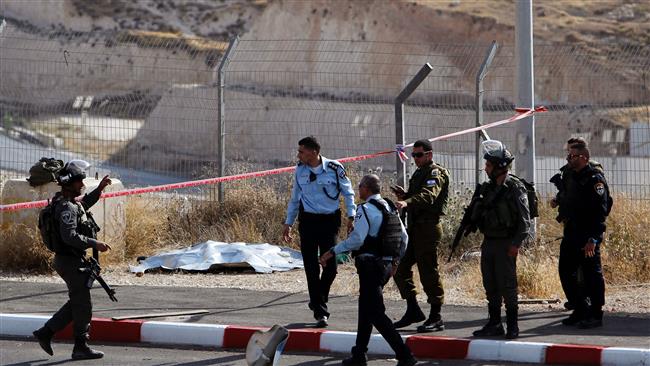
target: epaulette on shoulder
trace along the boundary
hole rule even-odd
[[[327,165],[328,167],[329,168],[333,170],[338,170],[339,168],[343,168],[342,164],[338,162],[334,161],[328,161]]]
[[[598,162],[593,160],[590,160],[588,164],[591,169],[595,170],[600,173],[604,173],[604,169],[601,163]]]
[[[447,169],[443,166],[439,164],[435,163],[433,163],[432,166],[434,169],[444,170],[446,171]]]
[[[596,171],[591,175],[591,179],[593,180],[600,181],[604,182],[605,180],[604,174],[598,171]]]
[[[74,209],[76,208],[76,204],[68,200],[60,200],[57,202],[57,206],[60,206],[60,209],[65,209],[66,207],[70,209]]]
[[[508,176],[509,180],[507,180],[506,179],[506,184],[509,181],[512,187],[516,187],[521,189],[523,190],[527,190],[526,186],[521,178],[513,174],[508,174]]]

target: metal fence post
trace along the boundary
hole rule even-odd
[[[476,79],[476,127],[483,125],[483,93],[484,95],[483,81],[498,49],[498,45],[496,41],[493,41],[489,48],[485,58],[482,63],[477,74]],[[480,184],[481,159],[480,152],[480,141],[481,137],[486,140],[491,138],[484,129],[476,133],[475,142],[476,153],[475,156],[475,183]]]
[[[516,33],[515,37],[516,47],[516,59],[517,85],[516,106],[522,108],[534,108],[533,50],[532,17],[532,0],[518,0],[516,3]],[[535,120],[533,116],[524,119],[515,125],[516,131],[516,136],[515,145],[512,149],[517,158],[516,169],[518,175],[530,182],[535,182]]]
[[[516,98],[518,108],[534,108],[534,76],[532,6],[532,0],[518,0],[516,7],[516,19],[515,32],[517,85]],[[516,147],[513,152],[517,156],[516,171],[518,176],[532,183],[536,183],[535,124],[535,117],[531,116],[524,119],[515,125],[516,131],[515,141]],[[536,238],[536,220],[533,220],[531,231],[532,237]]]
[[[417,88],[432,70],[432,66],[427,62],[410,81],[395,99],[395,116],[396,138],[396,144],[403,146],[405,142],[404,139],[404,103],[408,98]],[[406,174],[405,163],[401,161],[401,160],[398,154],[396,157],[396,162],[397,182],[401,182],[402,187],[406,187]]]
[[[222,58],[218,67],[218,101],[219,105],[217,130],[219,139],[218,155],[219,167],[219,176],[222,177],[225,175],[225,115],[224,89],[225,85],[224,81],[225,69],[230,60],[232,53],[239,41],[239,37],[236,36],[230,40],[229,45],[223,57]],[[223,202],[225,195],[224,187],[222,183],[218,183],[218,201]]]

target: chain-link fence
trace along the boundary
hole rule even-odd
[[[228,44],[153,32],[127,32],[115,34],[48,33],[6,23],[0,34],[0,167],[3,177],[25,177],[30,166],[42,156],[79,157],[91,160],[96,166],[120,176],[127,185],[150,185],[217,175],[219,158],[219,90],[217,67]],[[405,141],[410,142],[475,126],[475,79],[489,44],[441,45],[355,41],[261,40],[241,40],[234,48],[223,75],[224,121],[226,172],[285,166],[294,161],[297,140],[307,135],[317,135],[323,146],[323,155],[334,158],[392,149],[395,143],[395,97],[425,62],[434,69],[405,104]],[[551,190],[548,179],[563,163],[563,144],[570,136],[583,135],[591,144],[593,157],[604,164],[613,190],[646,199],[650,194],[647,184],[650,179],[650,49],[646,46],[630,46],[614,54],[563,46],[535,45],[535,87],[537,104],[549,106],[550,112],[536,115],[537,184],[542,192]],[[500,46],[485,80],[484,123],[506,118],[514,114],[515,62],[513,46]],[[474,183],[475,135],[470,134],[435,143],[436,160],[451,169],[455,182]],[[511,125],[488,130],[491,137],[504,140],[516,153],[517,145]],[[358,163],[362,169],[380,167],[385,173],[396,169],[393,156]]]
[[[297,139],[310,134],[320,137],[326,155],[335,157],[348,156],[389,149],[395,145],[394,99],[422,65],[428,62],[433,70],[407,102],[405,120],[406,140],[410,142],[420,138],[429,138],[472,127],[475,123],[475,78],[488,49],[488,44],[448,45],[344,41],[239,41],[226,71],[226,129],[229,161],[288,162],[294,156]],[[536,117],[536,139],[538,188],[544,193],[553,190],[548,180],[564,162],[564,143],[570,137],[583,135],[590,143],[593,157],[605,166],[614,191],[628,193],[636,197],[647,197],[649,192],[645,182],[650,181],[650,102],[646,80],[650,70],[650,48],[629,46],[618,53],[596,57],[592,53],[573,47],[537,45],[535,49],[536,100],[551,110]],[[485,80],[484,123],[509,117],[514,113],[515,55],[513,46],[500,46]],[[452,138],[435,144],[436,160],[451,168],[456,182],[474,183],[475,134]],[[489,130],[490,137],[504,140],[515,152],[518,148],[512,124]],[[381,166],[386,170],[394,169],[394,158],[385,158],[361,163],[367,167]]]
[[[5,23],[0,38],[0,115],[2,119],[0,136],[1,166],[4,176],[25,177],[30,166],[42,156],[52,156],[68,160],[74,157],[88,159],[96,167],[120,176],[130,185],[162,184],[194,177],[217,159],[215,126],[218,107],[215,96],[214,71],[227,44],[161,33],[132,31],[115,34],[96,34],[57,32],[49,33]]]

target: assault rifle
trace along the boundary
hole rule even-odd
[[[469,204],[465,209],[460,225],[456,233],[453,241],[451,245],[451,250],[447,262],[448,264],[451,260],[455,250],[458,247],[463,236],[470,235],[468,234],[477,230],[476,224],[472,222],[471,216],[474,209],[474,206],[478,203],[480,195],[480,184],[477,184],[476,188]]]
[[[88,274],[88,278],[86,283],[86,287],[91,289],[95,280],[102,286],[108,295],[110,299],[114,302],[118,301],[115,295],[115,290],[110,287],[103,279],[100,274],[101,268],[97,260],[93,257],[88,257],[86,260],[86,267],[79,268],[80,272]]]

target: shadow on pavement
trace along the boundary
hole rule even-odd
[[[0,302],[6,302],[25,299],[35,298],[40,296],[44,296],[48,295],[57,294],[67,293],[69,291],[65,290],[60,290],[62,291],[53,291],[49,292],[41,293],[26,295],[17,296],[9,298],[1,299],[0,298]]]

